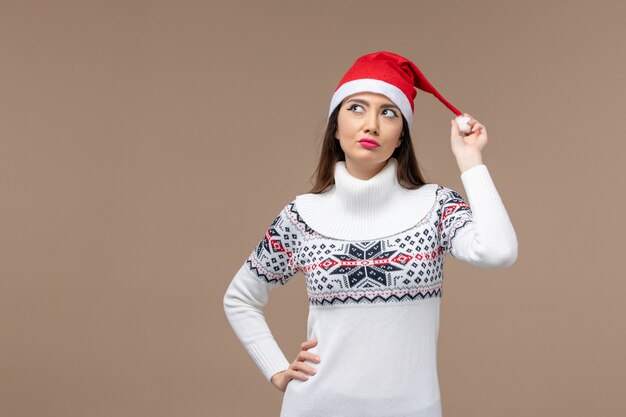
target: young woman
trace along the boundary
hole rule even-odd
[[[224,296],[224,310],[234,331],[267,380],[284,393],[281,417],[359,417],[368,416],[401,417],[433,417],[442,415],[436,362],[444,257],[448,253],[461,260],[482,268],[508,267],[517,259],[517,238],[510,219],[480,154],[487,141],[486,127],[466,113],[470,131],[463,135],[457,119],[451,120],[451,146],[470,205],[455,190],[424,180],[417,163],[409,133],[416,87],[431,93],[460,115],[428,82],[413,62],[391,52],[378,52],[358,58],[340,82],[331,100],[328,124],[312,191],[289,202],[273,221],[262,239],[235,275]],[[309,309],[307,336],[293,362],[289,362],[274,339],[262,312],[271,290],[287,283],[300,270],[306,281]]]

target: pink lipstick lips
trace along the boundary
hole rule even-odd
[[[359,140],[359,142],[364,148],[371,149],[379,147],[380,145],[376,140],[367,138],[363,138]]]

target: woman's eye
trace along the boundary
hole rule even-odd
[[[353,110],[357,107],[363,107],[357,104],[354,104],[347,109],[353,111],[355,111]]]
[[[394,110],[390,109],[385,109],[384,112],[390,112],[386,115],[389,115],[391,117],[398,117],[397,113]]]

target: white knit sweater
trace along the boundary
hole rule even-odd
[[[290,363],[277,344],[265,320],[262,309],[268,302],[270,291],[287,283],[298,271],[302,271],[306,282],[309,304],[307,339],[316,338],[319,344],[309,350],[321,358],[320,364],[307,361],[318,372],[306,381],[291,379],[283,397],[281,417],[437,417],[441,415],[441,402],[436,363],[440,300],[442,295],[444,257],[446,253],[478,267],[493,268],[510,266],[517,259],[517,236],[485,164],[481,164],[462,173],[461,177],[470,205],[456,191],[437,184],[427,184],[416,190],[408,190],[400,186],[396,178],[397,161],[392,157],[385,167],[368,181],[349,175],[344,162],[337,162],[334,173],[335,185],[324,194],[301,194],[282,209],[256,247],[235,275],[224,296],[224,309],[234,332],[268,381],[274,374],[287,368]]]

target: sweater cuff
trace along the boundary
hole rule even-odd
[[[274,338],[267,338],[248,346],[247,350],[259,367],[266,379],[270,382],[273,375],[288,368],[290,364],[276,342]]]
[[[470,205],[474,202],[481,200],[501,200],[487,167],[485,164],[480,164],[465,171],[461,174],[461,179],[467,194]]]

